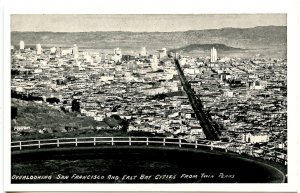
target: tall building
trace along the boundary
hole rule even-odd
[[[61,47],[57,47],[56,50],[58,56],[61,56],[62,55],[62,51]]]
[[[37,44],[36,47],[36,54],[40,55],[42,53],[42,49],[41,44]]]
[[[151,61],[150,60],[151,64],[151,67],[153,72],[158,70],[158,60],[156,55],[153,55]]]
[[[25,45],[24,41],[20,41],[20,50],[24,50],[25,49]]]
[[[84,52],[84,57],[85,61],[91,64],[93,64],[93,60],[94,61],[92,56],[87,52]]]
[[[79,55],[78,51],[79,53],[77,45],[75,43],[73,46],[72,53],[72,54],[75,60],[76,59],[80,56]]]
[[[122,52],[120,48],[116,48],[115,50],[114,48],[114,55],[112,56],[112,60],[116,62],[117,64],[117,62],[121,62],[122,56]]]
[[[161,59],[167,56],[167,49],[165,48],[160,49],[162,50],[158,50],[159,52],[159,58]]]
[[[167,49],[166,48],[162,48],[163,57],[166,57],[167,55]]]
[[[51,49],[50,47],[50,52],[52,55],[56,53],[56,47],[52,47]]]
[[[117,55],[122,55],[122,52],[120,48],[116,48],[115,50],[114,48],[114,54]]]
[[[142,47],[140,52],[140,56],[146,56],[147,54],[146,47]]]
[[[211,62],[216,62],[217,60],[217,50],[213,47],[211,50],[211,57],[210,60],[211,58]]]

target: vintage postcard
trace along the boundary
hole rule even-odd
[[[70,14],[48,13],[44,14],[12,13],[9,17],[9,56],[10,105],[9,183],[15,186],[65,184],[69,187],[73,185],[105,185],[146,184],[159,186],[177,184],[187,185],[232,184],[261,184],[288,185],[291,179],[289,165],[290,149],[287,105],[288,101],[288,30],[287,13],[251,13],[143,14]]]
[[[12,154],[11,183],[18,183],[256,183],[287,183],[287,44],[286,14],[248,15],[244,14],[232,15],[198,15],[11,15],[11,146]]]

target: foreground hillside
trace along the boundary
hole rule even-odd
[[[43,139],[60,138],[83,137],[87,137],[91,136],[96,137],[125,136],[164,136],[163,134],[147,133],[149,132],[132,131],[128,132],[124,126],[128,126],[128,122],[117,116],[113,116],[105,118],[104,121],[96,121],[90,117],[82,116],[78,113],[72,112],[65,112],[57,108],[49,106],[45,103],[39,104],[35,102],[21,100],[12,98],[12,104],[11,102],[12,109],[16,109],[18,110],[11,113],[13,118],[11,122],[12,135],[12,141]],[[30,127],[30,129],[18,131],[14,129],[18,127]]]
[[[60,110],[53,107],[50,107],[45,104],[38,104],[34,102],[30,102],[16,99],[12,99],[12,106],[17,108],[16,118],[12,120],[12,140],[38,139],[45,138],[68,137],[91,136],[108,136],[117,135],[119,136],[126,135],[126,132],[115,130],[110,130],[108,125],[104,122],[95,121],[93,118],[81,116],[77,113],[66,113]],[[17,132],[13,129],[19,126],[24,126],[29,127],[32,129]],[[97,127],[107,128],[107,130],[96,130]]]

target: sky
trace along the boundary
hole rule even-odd
[[[230,27],[237,28],[249,28],[259,26],[267,26],[271,25],[278,26],[287,26],[286,15],[284,14],[180,14],[172,15],[168,14],[162,15],[155,14],[149,15],[120,15],[109,15],[107,14],[93,15],[47,14],[15,14],[11,16],[11,31],[42,31],[65,32],[78,32],[101,31],[121,31],[144,32],[161,32],[184,31],[192,30],[215,29]]]

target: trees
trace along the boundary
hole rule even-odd
[[[57,98],[53,97],[52,98],[48,98],[47,97],[46,102],[52,103],[51,104],[55,103],[59,103],[61,101]]]
[[[113,115],[104,119],[105,123],[106,123],[111,127],[113,127],[120,126],[121,131],[126,132],[127,132],[129,125],[129,121],[125,119],[123,119],[118,115]]]
[[[18,108],[13,106],[11,106],[11,119],[15,119],[17,116],[18,112]]]
[[[153,100],[164,100],[167,96],[167,95],[163,93],[161,94],[157,94],[153,96]]]
[[[129,121],[125,119],[126,120],[123,119],[120,125],[121,125],[121,129],[123,132],[127,132],[129,125]]]
[[[72,107],[71,108],[73,112],[76,111],[76,112],[80,112],[80,103],[78,99],[74,99],[72,102]]]

